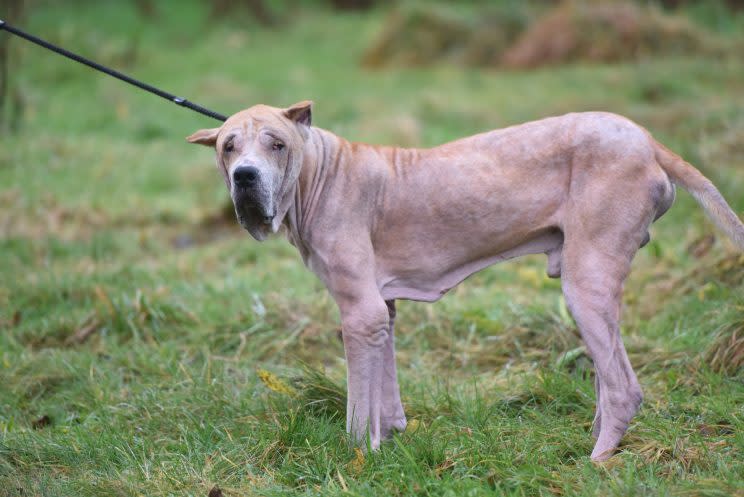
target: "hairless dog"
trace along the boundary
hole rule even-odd
[[[196,131],[187,141],[215,147],[218,167],[230,192],[240,224],[258,241],[284,226],[289,241],[299,250],[305,264],[321,279],[339,306],[347,365],[348,392],[347,430],[359,444],[368,438],[374,450],[394,430],[404,430],[406,423],[398,386],[394,350],[395,299],[435,301],[471,274],[492,264],[526,254],[547,254],[547,275],[561,278],[563,293],[596,368],[597,408],[592,431],[597,440],[590,458],[604,461],[614,452],[642,400],[642,392],[623,345],[619,330],[622,288],[635,252],[649,240],[648,227],[673,204],[676,184],[689,191],[720,229],[744,251],[744,226],[712,183],[699,171],[652,138],[648,131],[624,117],[604,112],[573,113],[479,134],[429,149],[413,149],[352,143],[311,124],[311,102],[305,101],[284,109],[259,104],[232,116],[219,128]]]

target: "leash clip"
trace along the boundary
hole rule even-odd
[[[7,23],[4,20],[0,19],[0,29],[2,29],[2,27]]]

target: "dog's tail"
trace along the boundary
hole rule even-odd
[[[703,208],[712,221],[725,233],[729,236],[738,247],[744,251],[744,225],[711,181],[703,175],[700,171],[664,146],[654,140],[656,160],[674,183],[686,189]]]

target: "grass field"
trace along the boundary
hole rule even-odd
[[[483,495],[744,496],[744,257],[715,230],[689,195],[680,191],[674,207],[652,230],[652,242],[640,251],[626,287],[623,336],[646,396],[617,456],[599,466],[589,461],[594,400],[592,370],[560,295],[560,282],[546,278],[544,257],[530,257],[490,268],[472,277],[436,304],[399,302],[398,349],[400,382],[411,428],[365,458],[349,447],[344,431],[344,361],[336,307],[287,241],[254,242],[223,209],[228,198],[210,151],[186,144],[183,137],[214,122],[15,39],[12,77],[26,105],[21,129],[0,136],[0,496],[206,496],[216,484],[225,495]],[[360,54],[379,29],[385,13],[340,14],[310,7],[287,16],[282,27],[270,31],[241,18],[210,24],[200,3],[160,1],[158,19],[144,19],[126,2],[90,2],[75,10],[44,2],[30,11],[23,25],[35,33],[225,114],[260,102],[283,106],[307,98],[315,100],[314,123],[354,140],[427,146],[488,129],[570,111],[601,109],[628,115],[699,167],[718,186],[737,212],[744,213],[744,61],[741,57],[652,59],[615,65],[571,65],[520,73],[446,66],[392,71],[366,71],[359,67]],[[731,37],[744,25],[739,16],[707,19]]]

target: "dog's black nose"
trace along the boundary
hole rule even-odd
[[[233,175],[233,179],[236,185],[242,187],[247,187],[251,186],[255,183],[258,178],[259,174],[259,170],[255,167],[251,166],[243,166],[235,169]]]

